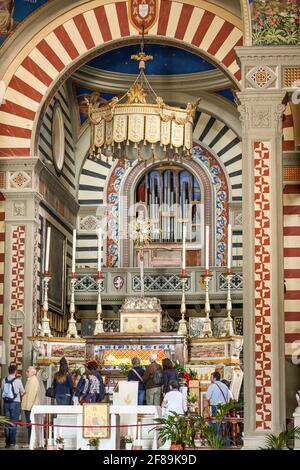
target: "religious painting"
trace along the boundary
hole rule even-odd
[[[75,359],[73,358],[81,359],[85,359],[85,344],[79,344],[57,343],[52,343],[52,348],[51,357],[54,358],[59,358],[64,357],[67,359]]]
[[[14,0],[1,0],[0,3],[0,35],[5,35],[9,33],[12,30],[13,26],[13,20]]]
[[[47,222],[46,221],[44,233],[46,236],[47,227],[51,226],[50,258],[49,263],[49,271],[51,278],[49,284],[48,295],[49,309],[61,314],[65,314],[65,291],[66,269],[66,237],[56,228]],[[44,235],[44,246],[46,246],[46,240]]]
[[[135,28],[141,33],[143,32],[147,32],[155,23],[157,21],[159,5],[158,4],[158,0],[129,0],[129,17],[130,21]]]
[[[108,426],[110,425],[109,412],[109,405],[100,403],[92,403],[88,404],[84,403],[83,406],[83,437],[89,439],[95,438],[99,438],[106,439],[110,437],[110,430]]]

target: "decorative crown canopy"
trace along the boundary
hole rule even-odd
[[[195,111],[200,100],[193,104],[188,103],[185,109],[177,108],[165,104],[162,98],[156,95],[145,75],[145,62],[153,59],[153,57],[144,53],[144,43],[142,39],[140,54],[131,55],[131,59],[138,61],[140,72],[130,89],[121,98],[115,97],[105,105],[99,108],[95,107],[95,99],[92,103],[86,99],[88,106],[88,114],[91,126],[91,142],[90,155],[95,158],[109,157],[120,159],[152,161],[157,160],[190,158],[192,154],[193,138],[193,122]],[[146,101],[149,95],[150,101]]]

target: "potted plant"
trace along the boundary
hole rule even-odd
[[[262,450],[283,450],[287,449],[292,450],[292,447],[290,447],[290,442],[296,438],[300,439],[300,426],[297,426],[290,429],[281,432],[277,435],[270,433],[265,436],[266,447],[259,449]]]
[[[193,430],[187,417],[183,415],[180,415],[174,412],[167,416],[168,417],[156,418],[155,421],[159,424],[152,430],[157,430],[159,438],[163,445],[168,441],[171,443],[170,450],[183,450],[186,445],[193,446]]]
[[[98,450],[99,442],[99,438],[95,438],[93,439],[89,439],[88,444],[88,445],[90,448],[90,450]]]
[[[125,441],[125,449],[128,450],[132,450],[133,442],[133,437],[130,435],[126,435],[124,439]]]
[[[62,436],[58,436],[56,439],[56,450],[64,450],[64,438]]]

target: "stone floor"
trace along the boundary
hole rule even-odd
[[[24,428],[18,427],[17,434],[17,444],[15,448],[7,449],[5,449],[5,441],[4,432],[0,431],[0,451],[7,450],[29,450],[29,446],[27,442],[27,430]]]

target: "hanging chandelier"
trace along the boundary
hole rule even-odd
[[[150,55],[146,55],[144,51],[144,35],[142,35],[141,50],[138,54],[132,55],[130,58],[139,62],[139,74],[129,90],[121,98],[115,97],[102,107],[95,107],[95,101],[92,102],[86,99],[88,115],[91,128],[91,139],[90,154],[91,158],[99,159],[106,158],[144,161],[145,163],[158,160],[180,160],[192,158],[193,138],[193,122],[197,106],[200,100],[193,104],[187,103],[186,109],[170,106],[164,103],[163,99],[155,93],[145,74],[145,63],[154,57]]]

